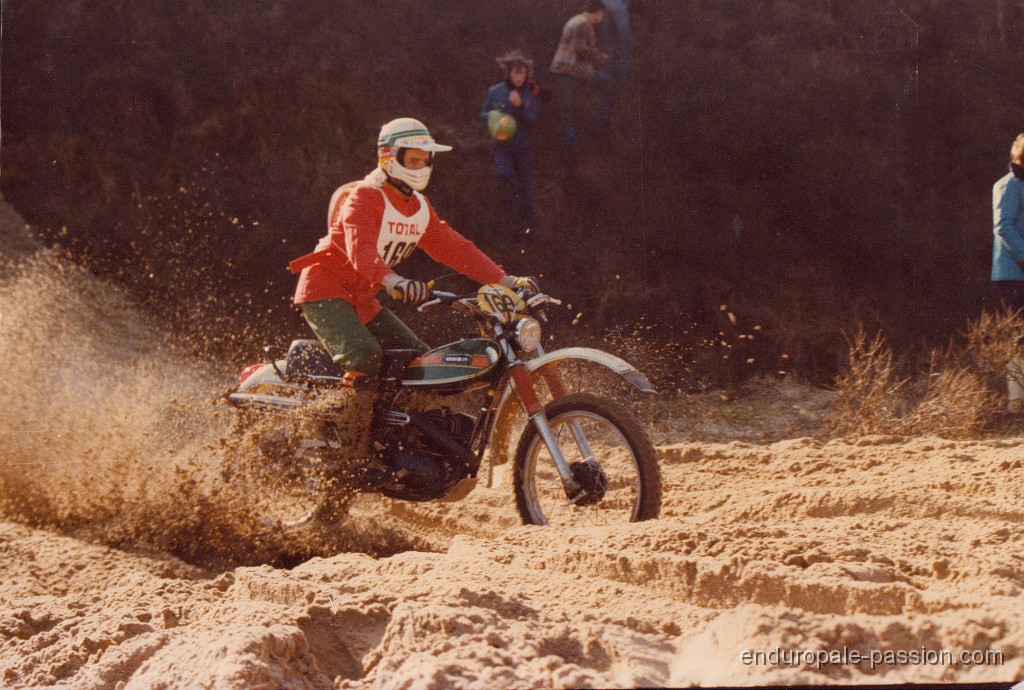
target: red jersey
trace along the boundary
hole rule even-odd
[[[381,306],[375,296],[384,277],[392,273],[392,267],[408,256],[418,245],[432,258],[482,283],[498,283],[505,272],[473,244],[440,219],[424,195],[417,192],[407,199],[390,185],[383,182],[383,175],[376,172],[359,183],[346,185],[336,191],[329,206],[327,235],[320,240],[314,252],[292,262],[290,266],[293,272],[301,271],[293,302],[297,305],[329,298],[340,298],[354,306],[361,321],[366,324],[379,313]],[[339,203],[349,188],[353,190]]]

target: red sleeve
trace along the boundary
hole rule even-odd
[[[333,222],[329,230],[331,241],[343,247],[354,269],[359,276],[375,284],[392,272],[377,251],[377,244],[384,211],[384,202],[381,192],[373,187],[361,186],[351,193],[346,200],[341,210],[340,227]]]
[[[418,244],[430,257],[483,284],[498,283],[505,274],[504,270],[479,249],[470,241],[457,232],[438,216],[428,201],[430,212],[430,219],[426,229]]]

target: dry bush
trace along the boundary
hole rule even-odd
[[[892,351],[879,333],[870,339],[864,331],[860,329],[851,342],[847,370],[836,379],[836,389],[839,394],[841,410],[835,423],[834,431],[839,434],[860,434],[893,433],[894,423],[906,416],[907,400],[906,389],[908,380],[898,375]]]
[[[984,379],[977,372],[957,366],[954,362],[947,361],[930,372],[912,409],[903,418],[895,420],[898,433],[909,434],[927,434],[950,438],[976,436],[991,426],[994,420],[998,418],[1004,399],[985,383]]]
[[[1002,313],[985,313],[969,324],[962,341],[945,349],[932,351],[927,370],[914,376],[901,376],[897,370],[892,351],[879,334],[870,339],[862,330],[852,339],[847,370],[835,380],[840,400],[840,411],[832,430],[839,434],[928,434],[951,438],[971,437],[991,429],[1001,417],[1006,404],[1006,376],[1011,361],[1020,355],[1019,339],[1024,330],[1024,322],[1016,315]]]
[[[1024,330],[1024,319],[1017,315],[1004,311],[997,312],[985,312],[975,321],[970,323],[965,334],[966,343],[964,349],[964,354],[967,358],[966,365],[971,367],[993,391],[1001,391],[1005,389],[1007,373],[1012,359],[1021,356],[1020,338]]]

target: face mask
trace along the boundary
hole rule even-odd
[[[407,184],[415,191],[422,191],[427,187],[433,167],[429,166],[415,170],[411,170],[403,166],[394,158],[388,167],[387,173],[392,177]]]

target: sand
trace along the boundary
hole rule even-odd
[[[302,544],[256,521],[224,484],[220,471],[232,412],[217,400],[235,373],[218,363],[189,360],[167,345],[167,328],[150,320],[116,289],[59,260],[35,253],[27,242],[0,276],[0,347],[5,353],[0,415],[0,686],[91,688],[294,688],[601,687],[839,683],[1007,682],[1024,679],[1024,469],[1024,435],[969,441],[890,437],[828,440],[806,436],[828,412],[830,394],[793,384],[765,384],[743,411],[697,420],[691,403],[649,420],[664,475],[662,517],[646,523],[569,530],[520,526],[505,473],[456,504],[407,504],[374,497],[358,497],[348,519],[322,540]]]

